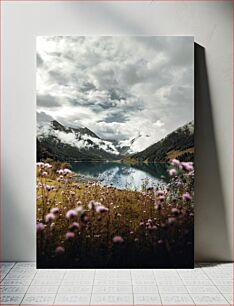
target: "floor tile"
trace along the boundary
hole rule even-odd
[[[41,276],[36,275],[34,278],[34,280],[43,281],[54,282],[52,281],[60,282],[64,279],[63,278],[62,276],[50,275],[45,276],[39,275]]]
[[[104,280],[108,280],[110,282],[113,280],[131,280],[131,276],[130,275],[124,276],[120,275],[122,276],[112,276],[98,275],[100,276],[96,275],[95,278],[95,280],[101,281]]]
[[[111,281],[111,284],[114,285],[130,285],[132,284],[131,280],[126,280],[120,279],[122,280],[118,279],[115,279]],[[100,280],[95,279],[94,281],[94,285],[109,285],[110,283],[110,281],[108,280],[103,279],[103,280],[100,281]],[[152,285],[152,283],[149,284]]]
[[[0,297],[0,304],[3,305],[7,304],[14,305],[14,304],[19,305],[21,302],[24,296],[24,294],[1,294]]]
[[[90,295],[86,294],[58,294],[56,297],[54,304],[57,305],[89,305],[90,301]]]
[[[106,295],[100,294],[92,294],[91,302],[91,306],[92,304],[95,305],[133,305],[133,296],[130,294],[104,294]]]
[[[134,294],[154,293],[158,293],[158,289],[156,285],[149,285],[145,286],[137,285],[133,285],[133,290]]]
[[[9,271],[4,271],[6,272],[1,272],[0,275],[0,280],[2,280],[7,276],[8,272]]]
[[[219,293],[218,289],[214,286],[186,286],[187,289],[189,293],[208,293],[206,294],[211,293]]]
[[[233,285],[217,285],[218,290],[222,293],[229,293],[229,294],[233,293]]]
[[[103,285],[105,286],[98,285],[94,285],[93,288],[93,294],[117,294],[128,293],[132,294],[132,286],[130,285],[123,286],[119,285],[115,286],[111,285]]]
[[[14,286],[20,286],[29,285],[31,283],[31,279],[4,279],[1,283],[1,285]]]
[[[23,280],[26,279],[31,280],[33,279],[35,275],[34,273],[25,274],[11,273],[11,272],[4,278],[7,279],[19,279]]]
[[[60,279],[48,279],[38,278],[40,279],[35,279],[33,280],[31,285],[40,286],[58,285],[62,282],[61,281]]]
[[[65,273],[65,279],[67,276],[71,277],[69,276],[73,276],[77,277],[75,276],[88,277],[94,277],[95,273],[95,271],[91,271],[89,270],[85,271],[81,270],[83,271],[79,270],[67,270]]]
[[[182,280],[165,279],[164,279],[160,280],[156,280],[156,282],[158,286],[160,285],[167,286],[165,285],[171,286],[169,285],[173,286],[180,285],[178,286],[182,286],[185,284],[182,281]]]
[[[69,279],[75,279],[73,280],[78,279],[78,280],[83,279],[91,279],[89,278],[93,279],[94,275],[92,273],[91,275],[89,274],[86,275],[82,273],[83,274],[74,274],[66,273],[65,277],[64,275],[64,280]]]
[[[11,268],[5,267],[1,267],[0,270],[0,276],[1,276],[8,273],[13,269]]]
[[[220,305],[218,306],[224,305],[228,305],[228,303],[224,297],[220,294],[191,294],[191,296],[193,299],[196,305]]]
[[[52,305],[54,301],[55,297],[55,294],[29,294],[27,293],[24,298],[22,302],[22,304],[31,305],[37,304],[38,305]]]
[[[41,293],[48,294],[53,294],[57,293],[59,286],[57,285],[58,286],[54,285],[56,286],[51,285],[45,286],[35,286],[33,285],[29,287],[27,293],[34,294],[40,293],[43,294]]]
[[[185,283],[185,286],[200,286],[198,285],[207,286],[212,286],[213,284],[211,280],[198,280],[188,279],[184,279],[183,282],[184,285]]]
[[[90,285],[61,285],[58,292],[60,294],[75,294],[82,293],[80,294],[91,293],[92,291],[92,286]]]
[[[161,299],[159,295],[160,294],[134,294],[134,305],[161,305]]]
[[[52,305],[56,299],[56,305],[89,305],[90,301],[94,305],[160,305],[162,301],[166,305],[189,305],[197,303],[197,305],[227,305],[232,302],[233,297],[231,293],[233,284],[232,276],[233,264],[218,264],[212,265],[207,263],[200,267],[200,262],[195,269],[180,269],[176,270],[168,269],[160,269],[148,270],[144,269],[136,270],[109,270],[105,269],[97,270],[91,269],[87,270],[83,269],[76,270],[70,269],[42,269],[36,270],[35,263],[25,263],[4,263],[0,264],[0,275],[5,278],[1,281],[0,290],[3,294],[1,304],[19,304],[23,298],[23,304]]]
[[[131,271],[127,269],[126,270],[112,269],[100,269],[96,270],[96,275],[103,274],[116,275],[116,274],[120,275],[124,275],[132,273],[131,272]],[[138,271],[140,271],[139,269]]]
[[[143,279],[139,277],[138,279],[132,279],[132,284],[135,285],[140,285],[144,286],[149,285],[156,284],[155,279],[150,280],[144,279]]]
[[[0,286],[0,293],[3,294],[22,294],[26,292],[28,288],[28,286],[9,286],[3,285],[5,286]]]
[[[186,293],[187,294],[188,292],[185,286],[176,286],[172,285],[174,286],[162,285],[158,285],[158,289],[160,294],[165,294],[169,293],[169,294],[173,293],[178,294]]]
[[[65,285],[70,285],[68,284],[73,285],[73,284],[80,285],[92,285],[94,281],[93,279],[65,279],[67,280],[62,280],[62,284]]]
[[[12,266],[17,262],[6,261],[0,261],[0,266]]]
[[[228,302],[233,305],[234,303],[233,294],[223,294],[223,295]]]
[[[215,279],[211,281],[217,286],[232,286],[233,282],[234,281],[230,279],[226,280],[228,279]]]
[[[34,262],[17,262],[15,265],[15,267],[25,267],[32,268],[36,268],[36,263]]]
[[[186,305],[186,306],[190,305],[194,305],[194,303],[190,296],[187,294],[161,294],[162,304],[171,305]]]

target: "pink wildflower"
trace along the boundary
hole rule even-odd
[[[52,231],[55,227],[55,223],[51,223],[50,227]]]
[[[50,191],[51,190],[51,186],[49,185],[44,185],[44,189]]]
[[[46,163],[45,162],[44,167],[48,169],[52,168],[52,165],[48,164],[50,163]]]
[[[191,162],[182,162],[181,164],[183,168],[184,169],[189,172],[192,172],[194,170],[193,165],[193,163]]]
[[[70,231],[74,231],[79,229],[80,226],[79,225],[77,222],[74,222],[70,225],[69,229]]]
[[[109,209],[102,205],[100,205],[96,207],[96,212],[101,213],[103,213],[109,211]]]
[[[169,170],[169,174],[170,176],[174,176],[178,173],[177,172],[174,168]]]
[[[53,208],[51,208],[50,213],[54,214],[58,214],[59,212],[59,208],[57,207]]]
[[[176,159],[172,159],[171,161],[171,165],[176,166],[180,166],[180,161]]]
[[[66,214],[66,218],[69,219],[73,218],[78,215],[77,214],[76,210],[69,210]]]
[[[52,213],[48,213],[45,217],[45,221],[48,222],[50,222],[54,220],[55,219],[55,215]]]
[[[164,191],[162,190],[158,190],[157,193],[158,196],[163,196],[164,195]]]
[[[37,232],[41,232],[45,229],[45,225],[42,223],[37,223],[36,228]]]
[[[191,195],[187,192],[182,195],[184,196],[182,196],[184,201],[191,201],[192,199]]]
[[[72,232],[67,232],[65,236],[66,240],[72,240],[75,236],[76,235]]]
[[[55,251],[56,255],[60,255],[64,254],[65,250],[63,247],[59,246],[58,246]]]
[[[96,205],[95,206],[95,202],[96,201],[92,200],[88,203],[88,208],[94,210]]]
[[[179,214],[179,210],[176,208],[172,208],[171,213],[175,215],[178,215]]]
[[[83,206],[79,206],[75,208],[75,211],[78,213],[83,211]]]
[[[71,174],[73,172],[69,169],[65,168],[63,171],[63,172],[66,176],[66,174]]]
[[[123,239],[121,236],[116,236],[113,238],[113,242],[116,243],[123,243],[124,240]]]
[[[166,196],[162,195],[158,197],[160,198],[159,199],[161,202],[164,201],[165,197]]]

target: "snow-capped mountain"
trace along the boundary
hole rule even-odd
[[[119,141],[117,148],[122,154],[126,155],[130,155],[136,153],[145,149],[149,146],[154,143],[153,139],[154,138],[150,136],[152,135],[140,133],[137,136],[128,140]]]
[[[152,145],[148,147],[144,150],[130,156],[130,159],[137,160],[141,162],[145,161],[150,162],[163,162],[171,160],[169,159],[177,158],[181,160],[185,160],[192,161],[194,157],[194,122],[192,121],[177,129],[168,135],[164,138]]]
[[[54,120],[48,123],[38,124],[37,129],[37,135],[38,159],[48,157],[71,161],[72,160],[93,160],[114,159],[119,158],[120,154],[115,145],[110,141],[104,140],[99,137],[89,129],[85,127],[76,128],[66,127]]]
[[[140,133],[134,138],[122,141],[106,140],[102,139],[92,131],[85,127],[73,128],[64,126],[56,120],[50,122],[38,124],[37,129],[37,161],[48,158],[63,161],[76,161],[107,160],[119,160],[124,159],[153,162],[164,161],[178,157],[183,158],[193,158],[194,146],[193,142],[194,130],[194,124],[191,122],[179,128],[162,139],[155,143],[154,138],[155,135],[151,135]]]

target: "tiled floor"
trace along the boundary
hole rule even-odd
[[[15,305],[100,305],[195,305],[233,305],[233,264],[229,263],[223,264],[218,263],[214,264],[197,264],[195,270],[101,270],[36,270],[35,263],[22,262],[16,263],[5,262],[0,264],[1,268],[1,272],[0,305],[6,304]]]

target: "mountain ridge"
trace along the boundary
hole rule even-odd
[[[71,128],[73,127],[66,127],[57,121],[53,120],[48,123],[38,124],[37,131],[37,159],[40,160],[48,158],[64,161],[90,161],[95,160],[99,161],[110,160],[118,160],[134,162],[165,162],[172,158],[179,158],[183,160],[189,160],[193,159],[194,149],[193,139],[194,129],[194,125],[192,121],[177,129],[159,141],[138,152],[134,152],[136,148],[133,147],[136,141],[142,141],[150,135],[141,135],[140,133],[135,137],[126,141],[108,140],[101,139],[97,134],[85,127]]]
[[[130,156],[128,160],[143,162],[166,162],[174,158],[178,158],[184,161],[193,161],[194,157],[194,122],[192,121],[183,126],[178,128],[159,141],[152,145],[148,147],[144,150]]]

